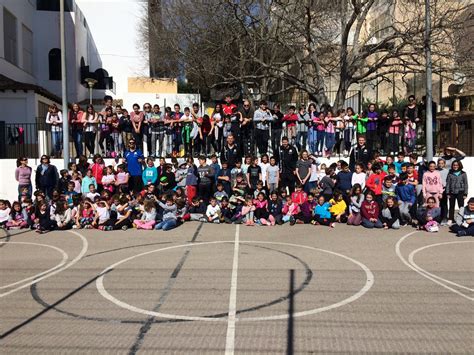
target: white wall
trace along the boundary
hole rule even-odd
[[[76,0],[76,3],[80,8],[87,20],[91,33],[93,37],[102,61],[102,67],[107,70],[110,75],[116,83],[116,93],[115,97],[122,99],[128,90],[128,77],[148,76],[149,72],[148,67],[148,51],[144,48],[142,49],[138,48],[141,41],[138,34],[139,23],[144,21],[143,8],[146,4],[146,1],[140,0]],[[104,21],[105,16],[113,21]]]
[[[14,172],[16,168],[16,160],[12,159],[3,159],[5,160],[0,160],[3,174],[0,174],[0,199],[6,199],[13,201],[17,199],[17,183],[14,176]],[[465,170],[468,176],[469,190],[470,192],[468,197],[474,197],[474,157],[468,157],[463,160],[464,171]],[[34,186],[34,172],[39,163],[39,159],[30,159],[29,164],[33,169],[33,176],[32,178]],[[63,159],[53,159],[52,163],[57,167],[58,171],[63,169]],[[322,159],[321,162],[326,164],[335,162],[339,159],[333,158],[330,160]],[[106,166],[112,164],[112,159],[105,159]]]
[[[22,29],[23,24],[33,32],[33,42],[35,39],[35,35],[33,25],[33,18],[36,7],[36,2],[33,0],[0,0],[0,74],[6,75],[13,80],[30,83],[34,83],[35,79],[33,75],[23,70],[23,52]],[[3,8],[5,8],[16,17],[17,47],[17,51],[18,61],[17,65],[12,64],[4,59],[3,19]],[[33,54],[33,62],[36,59]]]
[[[15,92],[9,91],[0,92],[0,105],[2,113],[1,120],[11,123],[35,123],[36,109],[35,93],[32,91],[27,92],[19,91]]]

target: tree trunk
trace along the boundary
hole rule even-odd
[[[349,84],[345,81],[341,79],[336,96],[333,106],[333,108],[337,110],[340,109],[345,108],[345,103],[346,95],[348,90]],[[356,108],[353,109],[357,110]]]

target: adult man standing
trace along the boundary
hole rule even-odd
[[[124,156],[123,162],[127,164],[127,169],[130,176],[129,183],[129,187],[131,191],[136,192],[140,192],[143,186],[142,181],[142,168],[144,160],[144,156],[142,151],[136,147],[136,143],[134,139],[130,139],[128,145],[128,150],[125,151]]]
[[[355,165],[355,164],[359,162],[363,164],[366,168],[368,163],[371,158],[371,153],[366,145],[366,138],[363,136],[359,136],[357,145],[353,148],[350,154],[350,158],[349,167],[351,171],[354,171]]]
[[[235,163],[242,160],[240,149],[237,143],[235,143],[235,139],[233,135],[231,133],[227,138],[226,142],[222,148],[221,155],[220,154],[221,163],[221,165],[224,161],[228,163],[228,169],[231,169],[235,167]]]
[[[274,120],[270,111],[267,107],[267,103],[265,100],[261,100],[259,104],[259,109],[255,111],[254,117],[254,121],[256,124],[256,140],[258,151],[261,156],[268,153],[268,146],[270,123]]]
[[[252,108],[249,100],[244,100],[243,106],[239,111],[241,117],[240,118],[241,145],[243,152],[244,156],[252,155],[254,154],[253,139],[253,125],[254,109]]]
[[[281,181],[281,186],[288,189],[290,194],[294,191],[295,183],[295,178],[296,164],[298,160],[298,153],[296,148],[289,144],[289,140],[288,137],[284,136],[279,150],[280,177]]]

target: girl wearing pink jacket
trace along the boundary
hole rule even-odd
[[[439,200],[441,199],[443,192],[442,179],[440,173],[436,169],[436,164],[433,160],[428,163],[428,171],[423,174],[422,186],[422,190],[425,203],[429,197],[434,197],[436,202],[436,207],[439,207]]]

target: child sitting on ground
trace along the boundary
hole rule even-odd
[[[207,207],[206,212],[206,217],[208,222],[211,223],[220,223],[220,207],[217,202],[217,200],[214,196],[210,199],[210,203]]]
[[[133,222],[136,226],[137,229],[152,230],[156,223],[156,213],[155,202],[152,200],[146,200],[144,203],[144,210],[142,214],[140,219],[135,219]]]
[[[381,221],[385,230],[390,228],[395,229],[400,229],[400,211],[396,199],[392,196],[388,196],[384,203],[384,207],[381,214]]]
[[[330,203],[325,201],[325,197],[321,194],[318,198],[318,203],[315,207],[313,213],[313,219],[311,223],[314,225],[322,225],[329,226],[333,228],[334,227],[334,223],[332,219],[332,215],[330,211],[331,204]]]
[[[418,225],[418,229],[423,230],[430,232],[439,232],[439,226],[441,215],[441,209],[438,207],[436,207],[436,199],[430,195],[427,200],[426,206],[419,208],[417,212]]]
[[[6,224],[7,229],[17,229],[26,228],[28,225],[27,221],[28,217],[26,211],[27,210],[22,209],[20,202],[15,201],[12,206],[10,215],[9,219]]]
[[[251,197],[250,196],[245,199],[245,204],[242,208],[242,212],[241,213],[242,217],[242,221],[248,226],[253,226],[255,225],[254,220],[254,216],[255,206],[253,205],[253,201]]]
[[[342,193],[338,191],[337,190],[334,194],[334,198],[329,201],[330,205],[331,203],[330,211],[332,215],[334,221],[340,223],[346,223],[347,221],[347,217],[346,213],[347,205],[345,201],[344,200]]]

